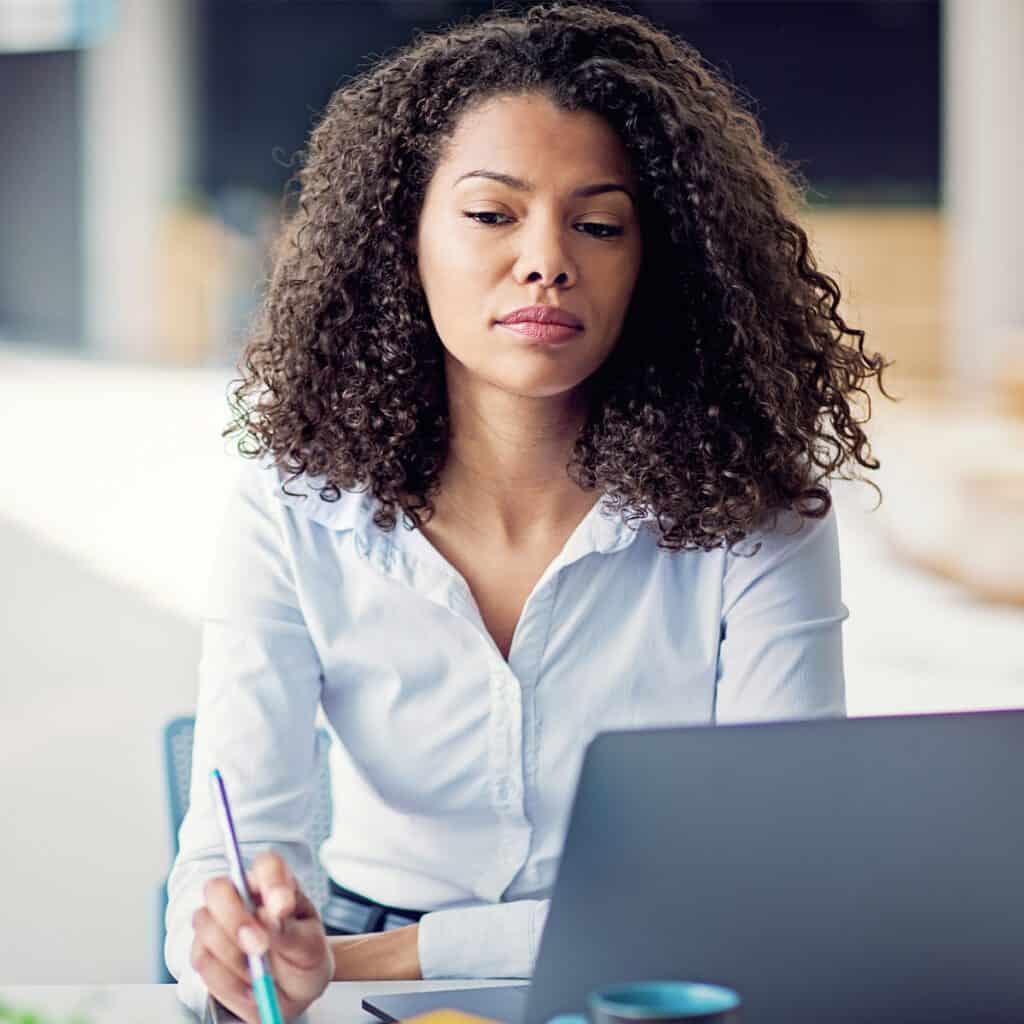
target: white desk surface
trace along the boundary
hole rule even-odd
[[[21,1011],[34,1011],[42,1018],[39,1024],[66,1024],[73,1015],[90,1024],[195,1024],[196,1019],[178,1000],[174,985],[148,984],[76,985],[0,985],[0,1005]],[[523,980],[464,980],[446,979],[429,981],[379,982],[365,981],[332,983],[324,994],[299,1020],[306,1024],[379,1024],[379,1020],[362,1009],[360,1000],[369,993],[425,991],[439,989],[524,984]]]

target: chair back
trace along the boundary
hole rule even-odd
[[[192,752],[195,721],[194,716],[180,716],[169,721],[164,729],[164,755],[173,861],[179,849],[179,831],[189,804],[192,763]],[[316,735],[316,754],[318,770],[318,779],[308,840],[313,852],[316,872],[312,883],[313,891],[306,893],[318,908],[322,909],[328,897],[327,875],[319,864],[318,854],[321,844],[330,835],[333,812],[331,784],[328,757],[331,741],[326,729],[318,728]]]

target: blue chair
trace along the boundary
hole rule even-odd
[[[171,862],[177,856],[179,830],[188,807],[192,765],[192,751],[195,720],[193,716],[180,716],[169,721],[163,729],[163,747],[171,842]],[[333,809],[328,757],[331,741],[328,731],[319,728],[316,737],[316,752],[318,768],[318,784],[309,836],[314,855],[331,832]],[[155,981],[162,983],[174,983],[164,960],[165,929],[164,925],[167,902],[167,877],[156,893],[156,916]],[[309,897],[320,908],[324,907],[328,894],[327,876],[316,860],[316,871]]]

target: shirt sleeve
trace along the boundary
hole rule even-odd
[[[795,511],[780,514],[776,528],[769,532],[753,532],[726,555],[714,721],[720,724],[791,718],[845,717],[846,705],[841,626],[850,613],[842,601],[837,525],[834,504],[823,518],[802,520]],[[759,541],[760,550],[746,558]]]
[[[532,974],[542,933],[551,900],[540,900],[521,900],[482,906],[444,909],[425,914],[419,923],[418,950],[423,979],[448,978],[529,978]]]
[[[205,881],[228,872],[209,783],[211,769],[219,768],[227,788],[243,859],[248,866],[257,854],[271,849],[285,858],[302,886],[309,892],[316,868],[307,837],[317,784],[315,718],[321,692],[322,669],[298,606],[288,555],[289,531],[284,504],[274,500],[270,491],[277,483],[277,472],[251,460],[242,466],[229,496],[212,566],[207,605],[203,620],[189,806],[179,833],[179,850],[168,880],[165,956],[169,971],[178,981],[178,998],[200,1017],[207,994],[203,981],[191,965],[192,915],[204,902]]]

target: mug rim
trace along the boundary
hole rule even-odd
[[[604,985],[588,994],[587,1001],[591,1008],[598,1008],[621,1017],[639,1020],[656,1020],[669,1018],[684,1019],[688,1017],[697,1017],[712,1013],[723,1013],[733,1011],[741,1006],[741,1000],[738,992],[730,987],[716,983],[675,979],[651,979],[616,983]],[[607,996],[620,992],[627,994],[630,990],[661,986],[673,989],[698,989],[721,1000],[720,1005],[691,1010],[667,1009],[662,1010],[652,1007],[642,1007],[611,1001]]]

